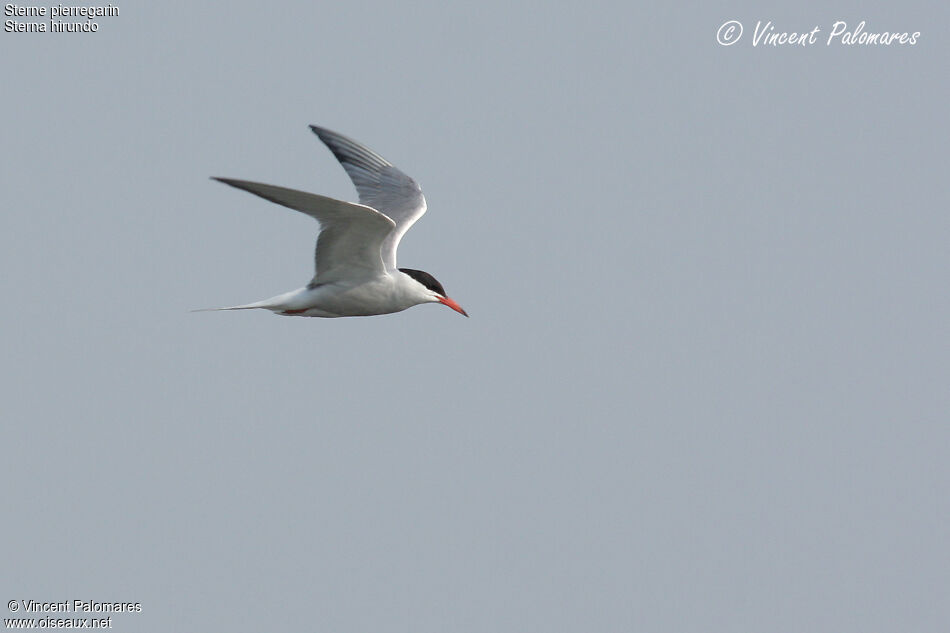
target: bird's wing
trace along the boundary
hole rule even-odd
[[[389,217],[395,224],[395,229],[382,243],[382,256],[388,270],[396,270],[396,252],[402,236],[426,211],[426,202],[418,183],[371,149],[351,139],[327,129],[312,125],[311,129],[325,143],[345,169],[358,191],[359,203],[373,208]]]
[[[376,274],[386,271],[381,254],[381,246],[396,228],[393,221],[373,208],[287,188],[261,183],[225,178],[213,178],[219,181],[315,218],[321,226],[316,245],[315,261],[316,271],[314,282],[323,283],[353,277],[353,269],[364,269]]]

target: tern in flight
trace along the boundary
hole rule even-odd
[[[365,316],[398,312],[419,304],[439,302],[468,317],[458,303],[448,297],[442,285],[430,274],[420,270],[396,267],[396,253],[401,237],[426,211],[427,206],[419,184],[371,149],[351,139],[322,127],[310,126],[312,130],[332,152],[348,174],[359,194],[358,204],[273,185],[227,178],[214,179],[315,218],[320,225],[315,254],[315,275],[305,287],[254,303],[208,310],[268,309],[280,315],[318,317]]]

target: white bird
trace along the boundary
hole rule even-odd
[[[419,186],[414,180],[369,148],[347,137],[318,126],[309,126],[334,154],[353,182],[359,194],[359,205],[318,195],[268,184],[225,178],[213,179],[314,217],[320,225],[315,254],[315,275],[306,286],[274,297],[253,303],[209,310],[267,309],[281,315],[317,317],[365,316],[398,312],[418,304],[439,302],[468,317],[466,312],[453,300],[446,296],[443,286],[429,273],[418,270],[396,267],[396,251],[402,235],[426,212],[426,202]]]

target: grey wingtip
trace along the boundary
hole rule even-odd
[[[333,151],[335,151],[334,147],[342,143],[348,143],[358,145],[360,144],[347,137],[342,134],[321,126],[311,124],[309,127],[313,133],[317,135],[319,139]]]

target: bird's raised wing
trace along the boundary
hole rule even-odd
[[[382,243],[382,258],[389,271],[396,269],[396,251],[403,234],[426,212],[426,202],[418,183],[371,149],[349,138],[321,127],[310,125],[312,131],[325,143],[345,169],[358,191],[360,204],[370,207],[386,215],[395,223],[395,229]]]
[[[313,282],[324,283],[353,276],[353,269],[364,269],[373,273],[381,273],[386,271],[381,254],[381,246],[396,228],[394,222],[383,214],[367,206],[337,200],[319,195],[267,184],[227,178],[213,178],[219,181],[315,218],[322,225],[316,243],[315,263],[316,271]]]

